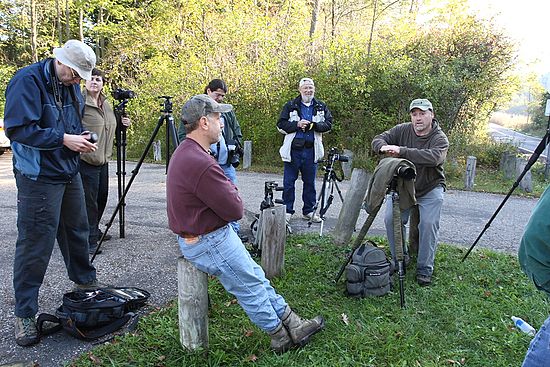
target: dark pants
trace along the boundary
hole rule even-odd
[[[308,214],[313,212],[316,200],[315,181],[317,165],[314,160],[314,148],[305,148],[300,150],[294,149],[291,150],[291,162],[284,162],[283,195],[283,200],[285,204],[287,213],[294,213],[295,189],[295,183],[299,174],[301,174],[303,185],[303,192],[302,196],[303,202],[302,214]]]
[[[81,166],[80,171],[85,197],[90,234],[89,235],[89,243],[91,247],[96,245],[100,238],[100,234],[99,223],[106,207],[108,195],[108,163],[100,166],[91,165],[81,160]]]
[[[31,180],[16,172],[18,216],[17,222],[18,234],[15,253],[13,282],[15,294],[15,315],[19,317],[33,317],[38,311],[38,295],[53,249],[56,237],[64,260],[69,278],[74,282],[80,284],[89,283],[96,279],[96,270],[89,261],[88,246],[88,226],[82,185],[80,175],[76,175],[71,182],[60,184],[48,184]]]

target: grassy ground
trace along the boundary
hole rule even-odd
[[[117,338],[114,342],[100,346],[73,362],[72,366],[359,366],[520,366],[531,337],[519,332],[512,324],[511,315],[519,316],[538,328],[547,316],[549,307],[543,295],[534,288],[520,270],[515,257],[483,250],[474,251],[465,262],[460,262],[465,249],[444,245],[438,249],[433,286],[420,288],[414,281],[414,266],[405,280],[407,308],[400,309],[398,289],[383,297],[360,299],[351,299],[344,295],[345,284],[342,279],[337,285],[333,281],[349,249],[334,246],[330,238],[313,235],[301,235],[288,238],[285,261],[285,275],[273,281],[276,288],[301,315],[309,318],[320,313],[326,317],[326,329],[314,337],[311,343],[304,348],[278,356],[269,350],[269,338],[250,322],[240,307],[215,279],[209,280],[209,292],[212,303],[209,324],[209,353],[189,353],[182,349],[179,340],[176,303],[142,318],[136,333]]]

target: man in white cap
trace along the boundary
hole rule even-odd
[[[219,115],[232,111],[232,105],[218,103],[205,94],[194,96],[186,102],[182,110],[182,121],[186,129],[186,137],[174,152],[169,165],[166,184],[167,204],[167,212],[170,229],[177,235],[180,248],[183,256],[200,270],[217,277],[226,290],[235,296],[239,303],[253,323],[271,336],[271,347],[275,352],[282,353],[293,347],[299,347],[308,343],[312,335],[323,329],[325,320],[320,316],[307,320],[302,319],[289,307],[284,298],[275,291],[259,265],[255,263],[234,230],[230,229],[229,223],[241,219],[243,215],[243,205],[236,186],[227,178],[216,160],[209,154],[210,146],[220,140],[222,130]]]
[[[427,99],[416,99],[411,102],[409,109],[411,121],[397,125],[374,138],[372,142],[372,149],[377,153],[385,154],[397,158],[403,158],[412,162],[416,168],[415,194],[420,217],[418,225],[418,252],[416,276],[417,281],[422,287],[431,284],[438,238],[440,216],[444,193],[446,187],[443,167],[449,146],[449,141],[436,120],[431,102]],[[395,251],[392,215],[392,202],[391,195],[388,195],[385,217],[385,225],[392,254],[395,262]],[[403,224],[408,221],[410,209],[402,212]]]
[[[15,338],[18,345],[27,346],[39,343],[39,335],[34,318],[38,310],[38,295],[56,239],[64,259],[68,275],[78,288],[87,290],[97,288],[96,271],[88,259],[88,226],[82,184],[79,172],[79,154],[93,151],[98,147],[90,141],[91,134],[82,131],[81,118],[85,104],[79,86],[81,79],[89,79],[97,58],[92,49],[81,41],[70,40],[62,47],[54,49],[55,58],[50,58],[20,69],[13,77],[7,86],[4,116],[4,127],[12,145],[14,170],[18,194],[18,217],[17,221],[18,235],[15,251],[13,283],[15,295]]]
[[[302,214],[303,219],[318,223],[322,221],[318,215],[314,214],[316,198],[315,181],[317,170],[317,162],[323,159],[324,151],[322,140],[322,134],[331,130],[332,126],[332,115],[326,104],[314,98],[315,90],[314,81],[310,78],[302,78],[299,82],[299,88],[300,96],[286,103],[277,122],[277,128],[284,136],[283,144],[279,151],[284,164],[283,187],[283,200],[286,207],[286,218],[288,223],[294,211],[295,193],[295,183],[300,173],[303,181],[303,190],[302,197],[303,201]]]

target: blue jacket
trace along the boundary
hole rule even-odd
[[[53,70],[54,59],[47,59],[31,65],[19,70],[10,81],[6,90],[6,99],[4,115],[4,129],[12,144],[14,170],[35,181],[58,183],[69,182],[79,171],[79,153],[66,148],[63,144],[63,134],[79,134],[83,131],[80,118],[83,112],[84,101],[78,85],[64,86],[58,82]],[[58,96],[58,104],[54,96]],[[77,102],[73,104],[73,96]],[[79,108],[79,115],[75,106]]]

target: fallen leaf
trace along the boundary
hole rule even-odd
[[[485,291],[484,294],[485,297],[489,297],[492,296],[492,292],[488,291]]]
[[[254,362],[258,360],[258,357],[257,356],[253,354],[253,355],[248,356],[246,359],[248,361]]]
[[[101,359],[96,356],[92,353],[91,352],[87,354],[90,360],[91,360],[93,364],[98,365],[102,364],[101,363]]]
[[[245,335],[244,333],[245,337],[249,337],[253,335],[254,334],[253,330],[246,330]]]
[[[164,361],[166,358],[166,356],[164,355],[162,355],[157,358],[159,361]]]
[[[341,316],[341,318],[345,325],[349,325],[349,321],[348,316],[344,313],[342,313]]]

